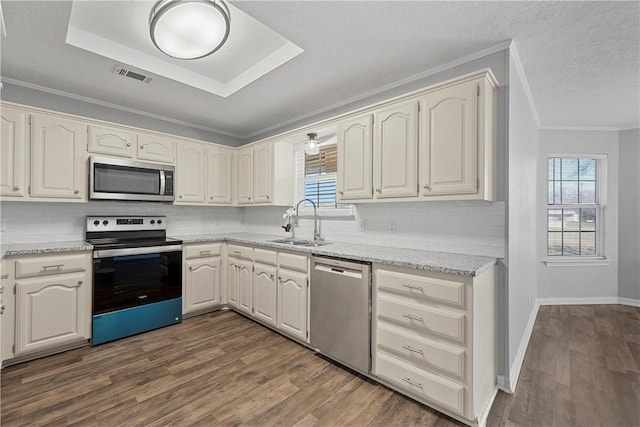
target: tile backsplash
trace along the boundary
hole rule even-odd
[[[458,202],[424,202],[369,204],[355,205],[354,216],[336,219],[321,219],[320,224],[323,236],[327,240],[468,254],[504,257],[505,247],[505,202],[488,202],[462,201]],[[155,203],[107,202],[71,203],[4,202],[0,207],[0,231],[2,244],[80,240],[84,238],[84,218],[88,215],[166,215],[168,219],[168,235],[192,235],[242,231],[287,236],[282,228],[284,207],[244,207],[176,206]],[[301,218],[296,231],[297,236],[311,238],[313,233],[313,218]],[[364,221],[364,231],[360,231],[360,221]],[[392,220],[395,226],[395,232],[390,232]]]

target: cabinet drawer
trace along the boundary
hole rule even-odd
[[[219,256],[221,255],[221,243],[216,243],[214,244],[208,244],[186,245],[184,247],[184,251],[186,259],[206,257]]]
[[[384,291],[389,291],[418,299],[423,298],[427,298],[451,304],[460,307],[464,307],[464,283],[460,281],[447,280],[386,270],[377,270],[377,288]]]
[[[378,376],[389,381],[399,388],[433,403],[452,410],[457,414],[464,415],[464,409],[465,391],[464,386],[436,375],[411,366],[399,360],[381,353],[376,353],[376,367]]]
[[[38,276],[77,272],[84,272],[87,268],[87,263],[88,253],[81,255],[72,255],[43,257],[23,258],[16,260],[16,278],[20,278]]]
[[[279,265],[280,267],[303,272],[308,272],[308,260],[307,256],[280,252],[278,256]]]
[[[379,351],[383,351],[419,367],[430,370],[436,369],[448,374],[453,375],[456,379],[464,380],[465,355],[464,349],[451,346],[397,331],[393,331],[379,326],[377,332],[377,345]]]
[[[276,266],[277,264],[277,252],[271,250],[259,249],[255,248],[253,253],[255,262],[260,263]]]
[[[237,258],[252,259],[253,255],[253,248],[249,247],[236,245],[232,244],[228,244],[228,255]]]
[[[465,340],[465,315],[461,313],[401,303],[380,298],[378,301],[378,309],[377,313],[380,320],[384,320],[407,327],[412,330],[422,333],[434,334],[446,337],[463,344]]]

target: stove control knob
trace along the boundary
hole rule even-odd
[[[162,220],[158,220],[157,223],[160,224],[162,223]]]
[[[96,220],[93,222],[94,226],[98,226],[100,223],[100,221],[98,220]]]
[[[155,220],[151,220],[150,223],[151,225],[155,224]]]
[[[108,220],[104,220],[103,223],[104,226],[107,226],[109,222]]]

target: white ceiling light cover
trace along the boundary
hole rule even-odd
[[[178,59],[198,59],[209,55],[219,49],[224,43],[228,37],[230,20],[228,8],[221,0],[170,0],[158,3],[153,12],[150,21],[151,37],[156,47],[169,56]]]

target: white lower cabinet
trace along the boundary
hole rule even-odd
[[[250,260],[240,260],[237,262],[238,280],[238,309],[248,314],[252,314],[253,310],[253,262]]]
[[[296,337],[304,341],[308,340],[308,328],[307,321],[308,303],[307,296],[309,275],[306,273],[281,268],[278,272],[277,315],[277,328],[282,331],[288,334]]]
[[[2,268],[4,291],[2,295],[5,308],[3,315],[2,348],[2,361],[25,355],[42,354],[77,343],[86,343],[91,337],[91,252],[69,254],[10,257],[3,260]]]
[[[221,304],[221,276],[222,266],[221,243],[212,244],[185,246],[183,252],[184,260],[183,301],[183,314],[187,314],[201,311],[216,307]]]
[[[494,268],[489,269],[474,277],[424,271],[374,264],[372,303],[372,373],[393,388],[443,412],[471,424],[481,423],[486,419],[496,387],[496,371],[494,289]]]
[[[272,326],[276,327],[277,293],[277,281],[276,283],[277,267],[274,265],[255,263],[254,268],[253,282],[254,288],[253,300],[254,317]]]

